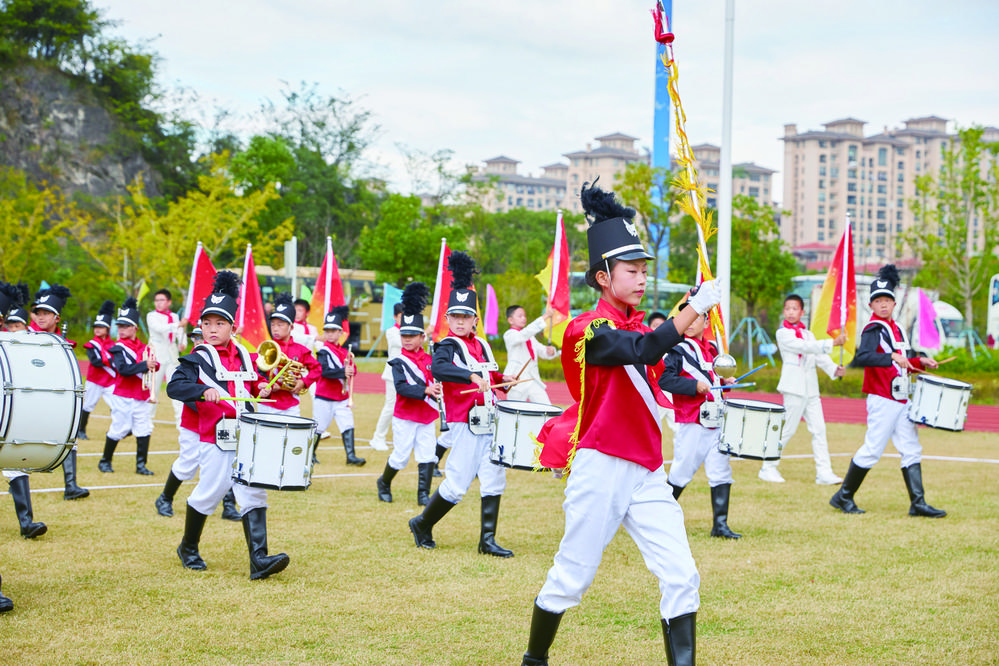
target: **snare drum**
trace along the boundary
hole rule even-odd
[[[953,431],[960,431],[964,429],[972,388],[970,384],[951,379],[920,374],[916,376],[913,394],[908,407],[908,418],[913,422],[935,428]]]
[[[60,465],[73,448],[81,416],[84,387],[79,367],[69,344],[59,336],[48,333],[0,332],[0,383],[2,390],[0,397],[0,468],[38,472],[52,470]]]
[[[779,404],[756,400],[730,399],[726,401],[719,450],[723,453],[736,457],[758,460],[779,460],[781,453],[781,434],[785,412],[784,407]]]
[[[317,440],[317,423],[311,419],[282,414],[266,413],[243,413],[239,419],[236,450],[232,477],[235,482],[246,486],[280,490],[306,490],[311,483],[313,449]]]
[[[562,410],[551,405],[507,400],[496,403],[496,434],[490,453],[490,459],[494,464],[509,468],[534,471],[536,443],[532,437],[536,436],[547,421],[562,414]]]

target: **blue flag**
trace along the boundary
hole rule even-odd
[[[395,287],[387,283],[383,283],[383,299],[380,330],[384,331],[394,326],[394,305],[401,302],[403,290]]]

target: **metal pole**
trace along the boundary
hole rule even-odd
[[[730,293],[731,283],[731,243],[733,186],[732,180],[732,104],[735,0],[726,0],[724,42],[723,110],[718,209],[717,269],[723,295],[721,304],[722,316],[725,322],[729,322],[731,299]]]

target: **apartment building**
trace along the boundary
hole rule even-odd
[[[483,183],[492,182],[493,186],[485,194],[482,201],[483,207],[494,212],[506,212],[513,208],[525,208],[529,210],[555,210],[561,206],[566,194],[565,165],[554,164],[544,168],[542,177],[518,174],[518,160],[501,155],[484,161],[486,166],[471,177],[473,181]]]

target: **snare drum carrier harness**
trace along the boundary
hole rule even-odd
[[[890,366],[882,367],[865,367],[864,393],[871,393],[900,402],[907,402],[910,392],[910,381],[908,371],[893,361]],[[894,323],[873,317],[864,330],[868,331],[873,326],[879,326],[879,351],[888,354],[897,352],[906,357],[910,347],[907,337],[902,329]]]
[[[226,369],[218,352],[213,346],[206,343],[199,344],[192,350],[191,355],[196,356],[200,383],[216,390],[222,397],[245,398],[251,397],[245,382],[256,380],[260,378],[254,367],[249,351],[239,343],[231,342],[238,353],[240,361],[240,369],[234,370]],[[222,451],[236,451],[239,417],[245,411],[253,411],[249,403],[242,401],[221,401],[213,405],[222,413],[214,425],[214,442]],[[204,407],[199,407],[200,418],[213,418],[219,414],[212,409],[210,414]],[[199,430],[205,434],[205,424],[201,423]],[[207,372],[206,368],[211,368],[212,373]]]
[[[491,372],[499,372],[499,367],[493,356],[488,342],[482,338],[476,337],[482,350],[485,361],[480,361],[475,358],[464,339],[453,336],[448,336],[442,339],[452,341],[457,345],[459,352],[452,361],[457,367],[465,369],[472,373],[476,373],[491,382]],[[469,394],[473,403],[468,411],[467,421],[471,432],[477,435],[489,435],[494,434],[495,402],[493,389]],[[460,404],[460,397],[451,395],[448,404],[449,411]],[[483,404],[477,404],[479,396],[483,399]]]
[[[681,358],[681,373],[697,381],[702,381],[711,386],[719,385],[718,378],[713,369],[713,363],[716,347],[709,341],[702,347],[698,340],[685,337],[683,341],[679,342],[673,349]],[[678,411],[689,412],[695,405],[697,409],[697,422],[705,428],[717,428],[721,426],[724,412],[724,403],[720,396],[711,391],[706,394],[698,394],[694,396],[674,395],[674,403]],[[688,422],[682,417],[688,414],[678,414],[678,422]]]

